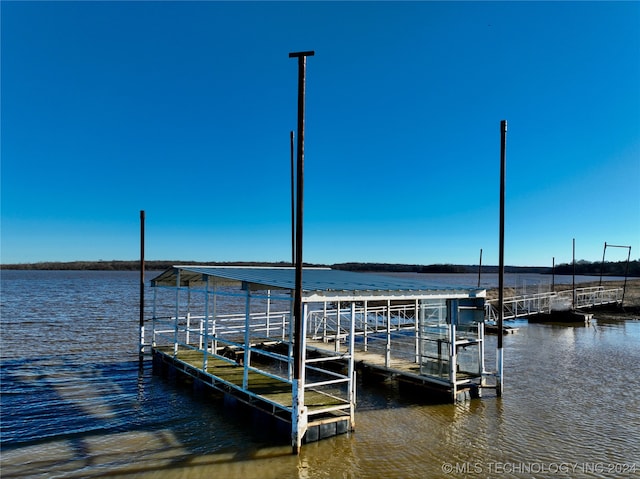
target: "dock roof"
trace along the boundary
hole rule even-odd
[[[400,278],[380,274],[360,273],[324,268],[303,268],[303,295],[307,300],[322,299],[365,299],[370,296],[379,299],[385,297],[396,298],[400,296],[404,298],[481,297],[485,295],[485,289],[430,284],[421,280]],[[179,273],[181,287],[189,286],[194,287],[203,286],[207,277],[217,285],[240,285],[244,288],[255,290],[280,289],[293,291],[295,287],[295,267],[256,267],[175,265],[150,281],[154,287],[159,286],[176,287]]]

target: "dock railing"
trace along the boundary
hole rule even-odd
[[[360,307],[355,309],[355,324],[354,331],[355,347],[360,350],[384,354],[386,367],[391,367],[392,358],[419,361],[419,345],[417,341],[415,309],[412,305],[392,305],[388,311],[386,306]],[[173,345],[176,351],[181,348],[204,350],[204,342],[208,340],[207,351],[222,357],[224,349],[229,348],[237,351],[244,350],[244,342],[246,318],[243,313],[218,315],[215,322],[209,319],[209,330],[205,333],[205,316],[199,315],[169,316],[154,318],[153,337],[153,345]],[[264,345],[271,343],[291,344],[291,324],[289,311],[264,313],[252,313],[249,320],[250,354],[259,354],[290,363],[290,357],[265,352]],[[306,332],[309,339],[326,343],[332,350],[339,352],[347,346],[351,331],[351,308],[321,309],[308,311]],[[289,365],[287,379],[291,379]]]
[[[547,292],[528,295],[522,295],[504,298],[504,319],[510,320],[537,314],[542,314],[557,310],[586,308],[610,304],[620,304],[622,300],[623,288],[611,288],[607,289],[603,286],[575,288],[575,304],[572,304],[574,300],[574,290],[572,289],[555,292]],[[485,302],[485,321],[498,321],[497,299]]]
[[[179,351],[198,351],[203,353],[203,363],[198,368],[207,371],[207,358],[213,357],[241,367],[246,371],[245,376],[251,371],[283,382],[289,385],[293,384],[292,327],[290,311],[272,311],[268,313],[251,313],[247,320],[247,315],[241,313],[216,315],[215,322],[212,316],[194,315],[153,317],[153,347],[173,348],[174,356],[179,357]],[[332,411],[347,410],[351,407],[351,395],[354,394],[350,376],[327,367],[328,361],[344,359],[344,355],[333,358],[309,358],[305,360],[306,381],[304,385],[304,390],[318,392],[338,400],[338,404],[320,408],[316,407],[309,411],[309,419]],[[247,394],[252,395],[250,383],[244,386]],[[343,325],[348,326],[349,322],[345,320]]]
[[[404,305],[361,307],[355,307],[354,346],[359,351],[378,353],[384,357],[385,367],[391,367],[391,363],[394,358],[415,361],[419,361],[416,328],[415,309],[414,305]],[[308,325],[309,339],[327,344],[327,348],[339,352],[346,346],[350,333],[350,308],[344,308],[336,309],[310,310],[308,318]],[[405,333],[410,330],[412,334]]]

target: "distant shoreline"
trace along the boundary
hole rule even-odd
[[[478,265],[433,264],[427,265],[384,263],[351,263],[321,264],[304,263],[310,267],[329,267],[340,270],[366,272],[396,272],[461,274],[478,273]],[[106,261],[38,262],[34,263],[0,264],[0,270],[89,270],[112,271],[138,271],[140,267],[140,260],[112,260]],[[149,260],[145,262],[145,270],[164,270],[178,264],[184,264],[204,266],[286,267],[292,264],[287,262],[209,262],[189,261]],[[582,260],[576,264],[575,275],[598,275],[602,274],[606,276],[624,276],[627,268],[626,262],[606,262],[603,270],[601,262],[590,262]],[[552,274],[552,268],[540,266],[505,266],[505,273],[525,273]],[[573,275],[573,265],[569,264],[555,265],[555,275]],[[629,263],[628,277],[640,277],[640,260],[634,260]],[[481,274],[498,274],[498,266],[491,265],[482,265]]]

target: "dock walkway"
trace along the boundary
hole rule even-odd
[[[511,320],[519,318],[524,318],[540,314],[548,314],[553,311],[586,309],[609,304],[621,304],[623,293],[623,288],[606,288],[602,286],[575,288],[575,294],[573,289],[509,297],[504,299],[504,320]],[[485,302],[485,321],[498,321],[498,299]]]

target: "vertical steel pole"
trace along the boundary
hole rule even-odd
[[[607,245],[606,241],[604,244],[603,252],[603,256],[601,266],[600,276],[599,285],[600,286],[602,285],[602,281],[603,273],[605,262],[605,257]]]
[[[350,313],[351,319],[349,335],[349,348],[348,352],[349,356],[348,373],[349,378],[348,383],[349,386],[348,391],[350,406],[350,429],[355,431],[355,416],[356,396],[355,373],[355,362],[354,358],[355,342],[355,333],[356,329],[355,325],[356,319],[356,303],[352,301]]]
[[[208,335],[209,327],[209,274],[205,278],[205,293],[204,304],[205,310],[204,327],[204,331],[202,331],[202,322],[201,327],[200,348],[203,349],[203,371],[206,372],[208,367],[209,345],[209,333]]]
[[[554,292],[555,290],[555,257],[553,257],[552,260],[552,287],[551,291]]]
[[[631,250],[631,246],[628,246],[628,255],[626,268],[625,273],[625,277],[623,289],[623,295],[622,295],[620,307],[623,308],[625,294],[626,290],[628,274],[630,258]]]
[[[304,156],[305,90],[306,57],[315,55],[313,51],[299,52],[289,53],[289,58],[298,58],[298,121],[297,156],[297,178],[296,191],[297,197],[296,220],[295,273],[294,316],[295,327],[294,348],[294,378],[299,379],[301,375],[301,363],[300,365],[302,340],[300,336],[302,331],[302,280],[303,252],[302,248],[303,238],[303,211],[304,189]]]
[[[303,209],[304,187],[304,129],[306,57],[315,55],[313,51],[289,53],[289,58],[298,58],[298,122],[296,188],[297,205],[296,212],[295,277],[294,308],[294,383],[296,390],[293,395],[296,399],[293,409],[296,416],[292,421],[295,425],[292,441],[293,453],[298,454],[300,450],[306,415],[304,411],[303,355],[304,331],[304,320],[302,308],[302,284],[303,252],[302,248],[303,238]],[[302,421],[303,427],[299,426]]]
[[[506,168],[506,144],[507,120],[501,120],[501,131],[500,174],[500,209],[499,242],[499,287],[498,310],[497,367],[497,377],[496,388],[498,397],[502,395],[503,383],[503,338],[504,302],[504,234],[505,212],[505,190]]]
[[[145,299],[144,295],[145,291],[145,218],[145,211],[141,209],[140,214],[140,295],[139,302],[140,300],[139,310],[140,308],[139,317],[139,357],[140,367],[143,363],[144,353],[144,342],[145,338],[144,323],[144,309]]]
[[[575,276],[576,272],[575,251],[575,238],[573,238],[572,245],[572,266],[573,264],[572,273],[572,310],[575,310],[576,296]]]
[[[296,228],[295,217],[295,187],[294,176],[295,172],[294,159],[294,131],[290,131],[290,171],[291,193],[291,246],[292,262],[292,266],[295,266],[296,251],[295,246],[295,232]]]
[[[174,343],[173,350],[173,357],[176,358],[178,351],[178,336],[179,316],[180,294],[181,278],[180,269],[177,269],[176,280],[176,293],[175,316]]]
[[[245,320],[244,343],[244,348],[243,355],[244,353],[243,368],[243,381],[242,386],[244,390],[249,390],[249,378],[250,354],[250,337],[251,315],[251,289],[249,285],[247,285],[245,303]]]
[[[481,247],[480,252],[479,262],[478,273],[478,285],[477,283],[478,288],[480,288],[481,280],[482,259],[482,255],[483,251]]]

